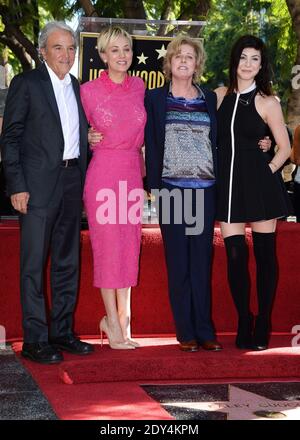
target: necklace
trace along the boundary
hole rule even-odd
[[[177,94],[175,90],[175,93],[173,90],[175,89],[171,88],[172,89],[168,91],[171,91],[172,95],[178,98],[179,97],[183,98],[187,100],[189,100],[196,99],[199,95],[199,91],[197,87],[193,85],[186,93],[182,94]]]
[[[249,105],[252,99],[256,92],[256,87],[252,92],[250,96],[249,96],[247,100],[242,98],[241,99],[241,95],[239,98],[239,102],[244,105],[247,106]]]

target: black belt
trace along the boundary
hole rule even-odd
[[[69,167],[77,166],[79,162],[77,157],[72,159],[67,159],[62,161],[61,166],[66,168]]]

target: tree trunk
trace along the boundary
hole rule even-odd
[[[187,7],[181,11],[180,16],[176,19],[181,20],[187,20],[191,19],[195,21],[200,20],[206,17],[208,13],[211,6],[211,0],[199,0],[195,3],[197,4],[191,3],[189,3]],[[198,37],[202,29],[200,26],[194,26],[189,28],[188,34],[192,37]]]
[[[164,0],[164,4],[163,5],[160,19],[163,20],[168,20],[169,16],[169,15],[172,11],[172,9],[174,5],[174,0]],[[166,34],[167,29],[167,25],[161,25],[157,33],[158,36],[161,36]]]
[[[15,39],[15,43],[18,43],[18,45],[22,46],[23,51],[27,53],[35,62],[38,65],[40,62],[37,49],[27,37],[23,33],[17,26],[11,25],[6,24],[5,30],[6,32],[7,37],[9,38],[11,37]]]
[[[33,10],[34,8],[33,26],[34,44],[37,49],[38,47],[38,38],[40,30],[39,18],[38,1],[39,0],[32,0]]]
[[[123,0],[124,8],[124,14],[126,11],[126,18],[131,19],[135,19],[133,18],[140,19],[147,19],[146,13],[144,8],[143,1],[141,0]]]
[[[30,70],[32,67],[32,60],[34,60],[37,66],[40,62],[37,50],[33,43],[29,40],[23,32],[22,32],[20,27],[25,19],[22,14],[22,11],[15,12],[15,9],[11,10],[5,5],[0,5],[0,16],[1,16],[3,25],[5,26],[3,32],[0,33],[0,40],[3,44],[8,46],[13,52],[19,60],[22,66],[23,70]]]
[[[292,90],[288,102],[287,118],[287,122],[290,128],[295,129],[300,123],[300,0],[286,0],[287,5],[292,19],[293,28],[296,34],[297,42],[297,53],[295,63],[292,74]]]
[[[10,48],[13,53],[14,53],[20,62],[23,70],[24,71],[32,70],[31,59],[25,51],[21,44],[12,36],[8,38],[7,36],[0,35],[0,42]]]
[[[79,1],[87,17],[98,16],[98,15],[93,5],[90,0],[81,0]]]
[[[207,14],[211,6],[211,0],[198,0],[195,5],[194,3],[189,3],[187,7],[186,8],[182,10],[180,16],[176,19],[181,20],[188,20],[192,18],[192,19],[197,20],[200,18],[206,17]]]
[[[0,53],[0,65],[2,68],[0,74],[5,76],[0,79],[0,89],[3,88],[8,87],[8,71],[7,67],[8,61],[8,49],[6,48],[1,52]]]

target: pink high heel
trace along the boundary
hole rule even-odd
[[[109,328],[108,322],[107,320],[107,316],[104,316],[101,320],[99,324],[101,341],[101,348],[103,345],[103,333],[105,333],[108,339],[109,344],[110,348],[115,349],[135,349],[135,346],[126,342],[121,342],[113,341],[111,331]]]

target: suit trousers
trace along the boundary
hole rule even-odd
[[[186,189],[175,187],[163,182],[163,188],[170,190],[175,188],[182,194],[182,222],[177,224],[176,216],[174,207],[174,203],[170,203],[170,224],[163,224],[162,215],[163,206],[159,200],[159,218],[165,252],[168,276],[169,296],[175,323],[177,339],[181,342],[196,340],[200,343],[215,339],[215,334],[211,320],[211,265],[214,227],[215,211],[215,186],[203,189],[189,189],[189,199],[188,201]],[[187,227],[192,226],[187,223],[184,213],[187,208],[192,210],[194,216],[202,217],[203,230],[199,235],[187,235]],[[204,196],[204,207],[196,201],[196,194],[199,190]]]
[[[21,240],[20,270],[21,274],[21,300],[23,319],[24,343],[47,342],[49,337],[48,322],[50,320],[50,337],[55,338],[72,334],[73,314],[76,302],[78,286],[80,234],[82,207],[82,201],[81,176],[79,166],[65,168],[61,167],[61,171],[56,186],[49,204],[45,207],[39,207],[31,206],[29,201],[27,214],[20,216]],[[45,275],[45,267],[49,251],[51,258],[51,296],[50,317],[47,313],[45,285],[44,281]]]

